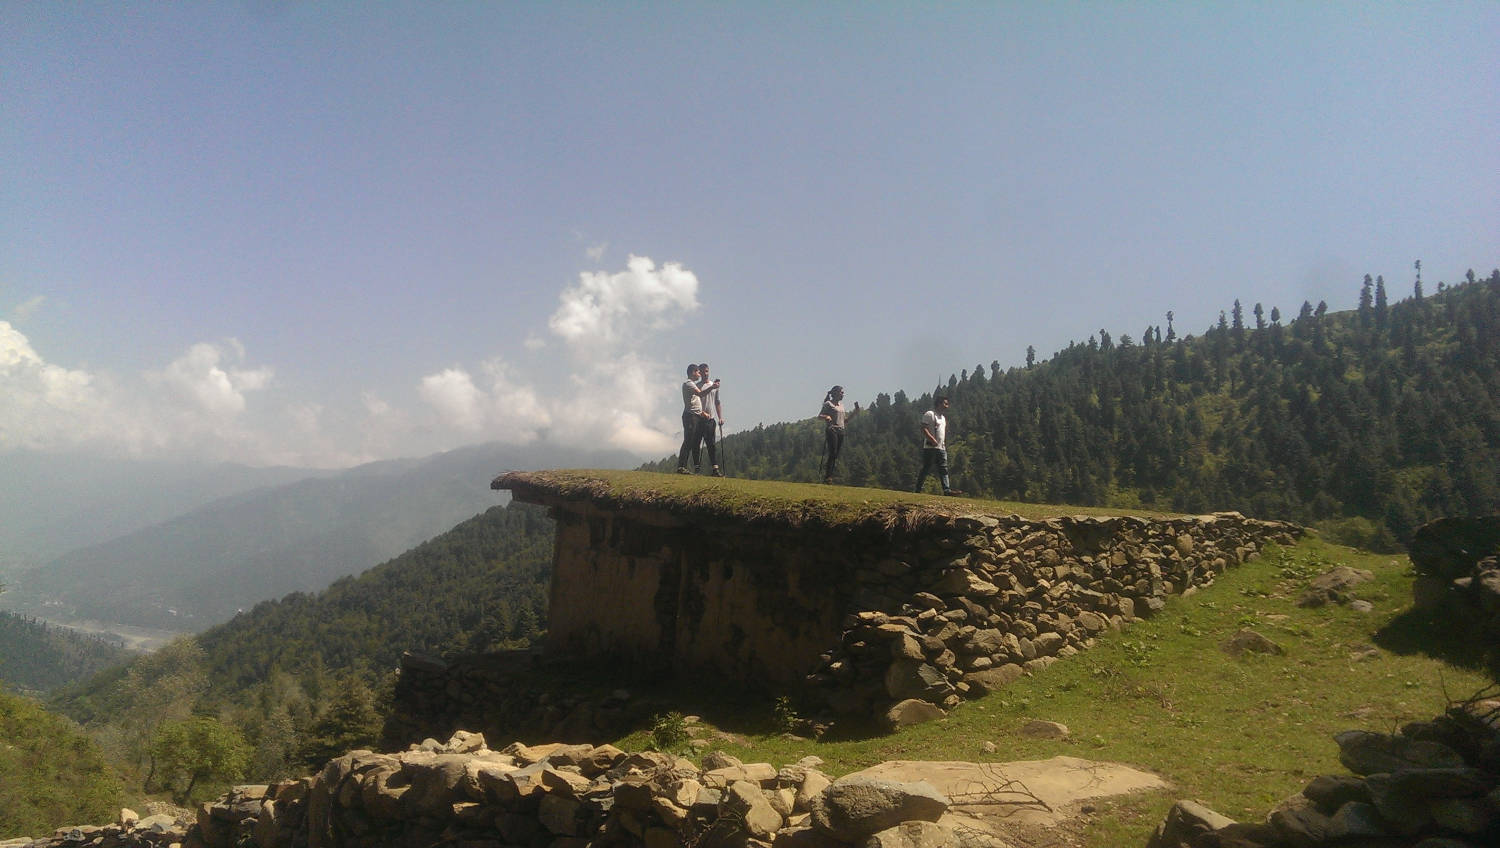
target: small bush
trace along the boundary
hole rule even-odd
[[[1364,517],[1351,517],[1339,519],[1328,519],[1313,525],[1323,539],[1332,543],[1375,553],[1389,554],[1402,552],[1402,548],[1388,527],[1373,522]]]
[[[686,718],[682,713],[674,711],[655,716],[650,730],[650,740],[649,745],[653,750],[666,753],[677,753],[685,749],[690,738],[688,733]]]

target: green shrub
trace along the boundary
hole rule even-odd
[[[1356,516],[1345,518],[1324,520],[1316,523],[1314,527],[1322,538],[1331,543],[1376,553],[1401,553],[1402,547],[1389,528],[1383,525],[1378,525],[1366,518]]]

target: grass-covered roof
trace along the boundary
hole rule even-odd
[[[1014,515],[1036,521],[1068,516],[1165,518],[1171,514],[1138,510],[1016,503],[903,492],[885,489],[694,476],[635,471],[570,469],[507,473],[495,479],[491,488],[511,490],[522,501],[558,502],[585,501],[614,508],[647,508],[689,517],[764,522],[788,525],[915,527],[963,517]]]

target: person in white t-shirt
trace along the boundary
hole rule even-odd
[[[950,484],[946,446],[946,432],[947,426],[946,413],[951,403],[945,395],[934,395],[932,408],[923,414],[921,428],[923,438],[922,447],[922,466],[916,481],[915,491],[920,493],[930,470],[936,468],[944,495],[960,494],[952,489]]]
[[[707,446],[712,476],[720,477],[724,476],[720,467],[717,453],[716,424],[721,429],[724,421],[717,380],[710,382],[710,367],[708,363],[699,363],[698,387],[704,390],[701,399],[700,435],[692,450],[693,468],[694,473],[701,473],[701,456],[700,451],[703,445]]]
[[[700,436],[704,409],[702,396],[711,390],[717,389],[719,385],[718,379],[700,386],[698,380],[701,366],[692,362],[686,369],[687,377],[681,388],[684,406],[682,417],[684,432],[684,439],[679,454],[677,474],[692,474],[687,467],[688,456],[697,444]]]

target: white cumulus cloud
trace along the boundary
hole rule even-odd
[[[567,373],[539,379],[523,377],[510,362],[496,357],[473,372],[454,365],[421,378],[417,392],[436,417],[435,427],[478,437],[521,443],[545,437],[555,444],[592,448],[613,448],[646,455],[668,452],[676,445],[675,376],[650,363],[658,360],[644,353],[663,332],[684,322],[698,307],[698,276],[674,261],[658,267],[651,258],[631,255],[622,272],[581,272],[576,284],[563,289],[547,327],[565,350]],[[544,343],[533,333],[522,342],[527,351],[539,350]],[[548,359],[548,369],[557,369],[559,359]]]
[[[263,389],[271,382],[272,372],[267,368],[253,369],[221,367],[225,357],[244,360],[244,349],[237,340],[230,339],[224,347],[207,343],[193,344],[185,354],[172,362],[162,372],[152,375],[151,379],[170,388],[181,397],[194,403],[204,411],[216,416],[234,416],[246,410],[246,393]]]
[[[615,273],[583,272],[577,285],[566,289],[560,295],[561,304],[549,321],[550,330],[570,344],[592,347],[608,347],[621,341],[676,326],[689,313],[698,308],[697,296],[698,282],[696,274],[671,261],[658,269],[650,258],[630,255],[625,271]]]
[[[452,367],[422,378],[418,393],[438,416],[440,425],[470,434],[481,434],[490,439],[519,443],[528,442],[542,435],[552,421],[552,414],[531,386],[515,378],[510,368],[503,360],[493,359],[484,363],[478,380],[465,369]]]
[[[171,453],[254,462],[307,460],[275,433],[244,422],[249,393],[260,392],[272,383],[272,369],[246,365],[244,348],[237,342],[195,344],[160,370],[130,376],[70,368],[48,362],[15,326],[0,320],[0,450],[19,449],[54,451],[84,449],[131,455]]]
[[[484,419],[481,409],[484,399],[469,373],[459,368],[450,368],[422,378],[419,395],[437,411],[446,423],[465,431],[476,432],[484,425]]]

